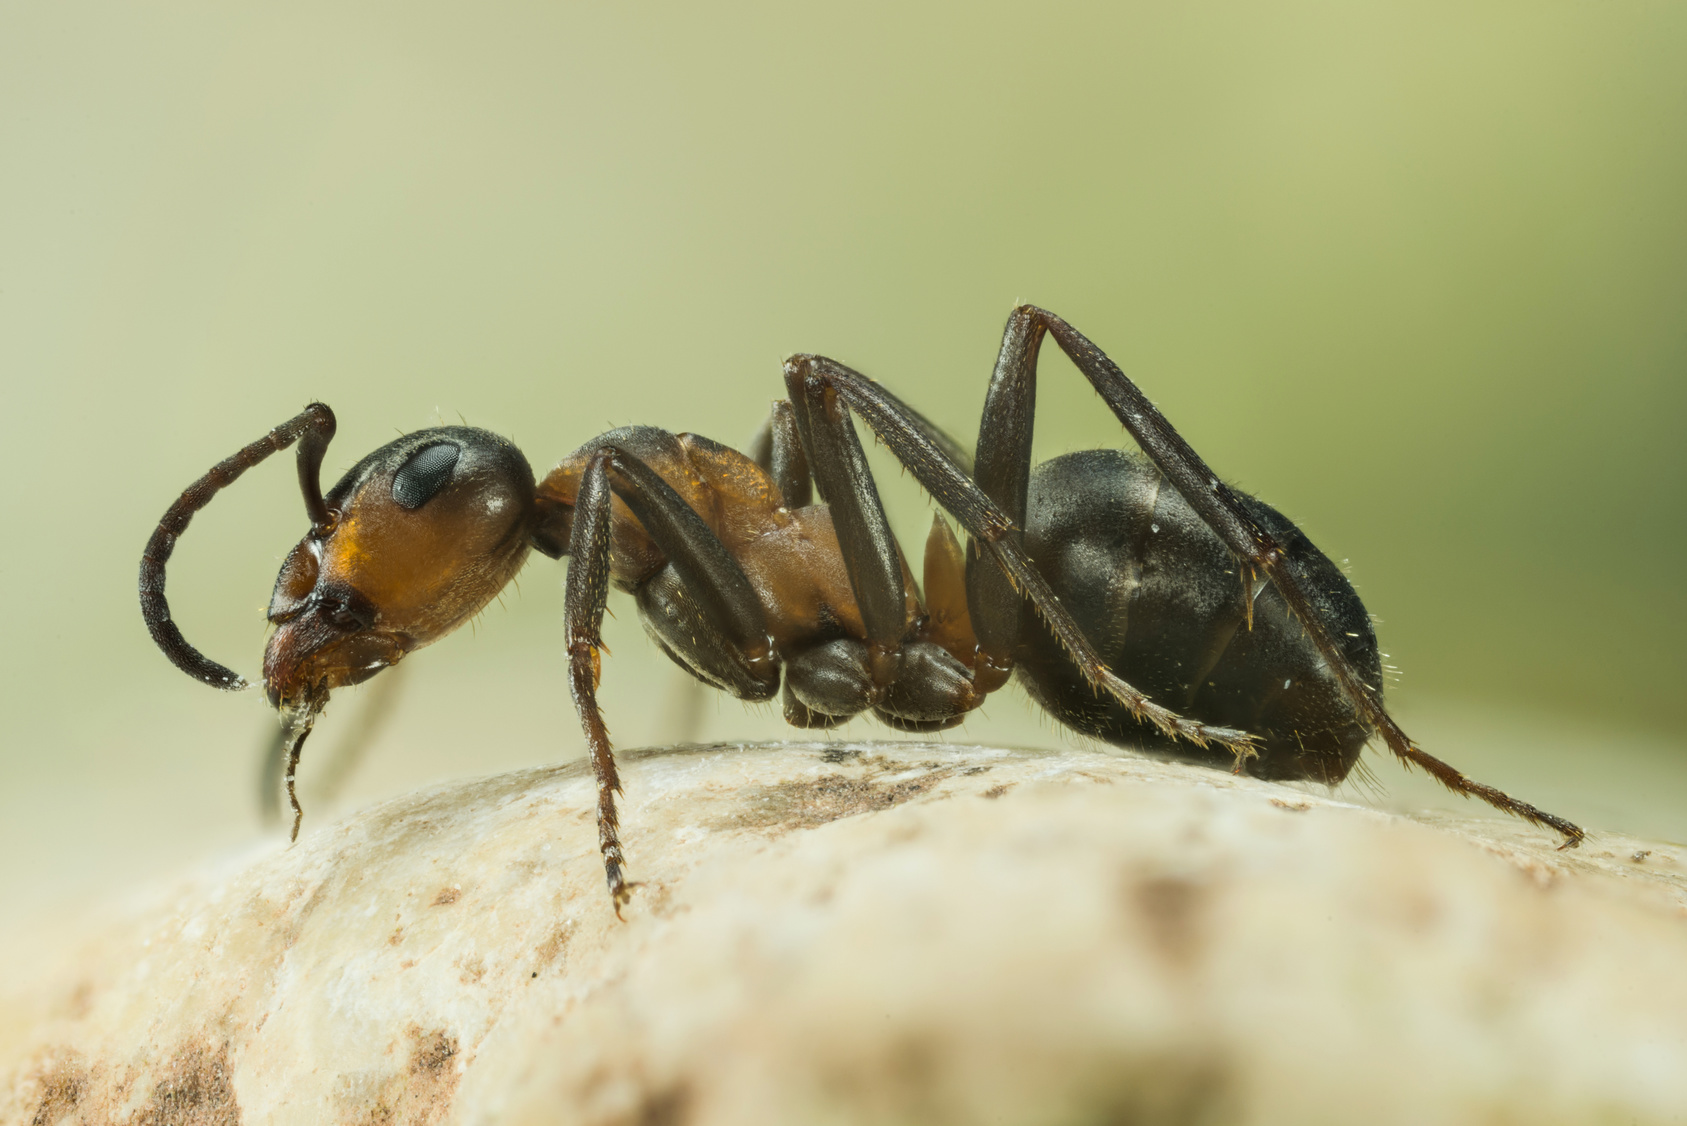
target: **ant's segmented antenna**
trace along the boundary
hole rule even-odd
[[[207,658],[187,642],[171,618],[165,594],[166,566],[181,535],[185,532],[194,514],[206,507],[217,493],[271,455],[299,442],[297,458],[300,487],[315,533],[324,534],[333,522],[320,488],[320,466],[336,428],[335,416],[327,405],[313,402],[303,412],[224,460],[191,485],[166,512],[148,542],[140,564],[139,593],[142,613],[152,639],[177,668],[211,686],[233,691],[248,687],[245,680],[229,669]]]

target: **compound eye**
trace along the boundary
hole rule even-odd
[[[392,498],[401,507],[411,510],[419,508],[434,496],[449,482],[460,455],[460,447],[448,441],[424,447],[411,456],[393,477]]]

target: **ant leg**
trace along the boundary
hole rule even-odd
[[[769,417],[752,441],[748,454],[773,480],[780,491],[785,507],[791,509],[806,507],[812,503],[812,484],[792,405],[789,400],[775,400]]]
[[[826,499],[852,590],[861,613],[868,646],[868,675],[873,684],[883,689],[895,680],[900,660],[900,646],[910,627],[902,559],[857,435],[836,389],[787,363],[785,376],[798,430],[821,496]]]
[[[1009,323],[987,393],[978,435],[974,479],[980,490],[1001,508],[1014,526],[1005,536],[1017,547],[1022,547],[1032,455],[1035,402],[1035,364],[1037,340]],[[988,565],[979,551],[968,552],[966,579],[968,608],[979,645],[979,663],[1003,683],[1011,673],[1020,630],[1020,601],[1007,574],[1000,567]]]
[[[576,496],[569,549],[571,559],[565,585],[565,621],[572,693],[585,735],[598,787],[598,828],[607,881],[617,913],[630,896],[619,837],[615,795],[622,792],[610,742],[596,694],[601,674],[601,626],[609,586],[611,495],[620,496],[664,554],[703,616],[751,679],[766,685],[769,695],[778,684],[779,670],[760,601],[744,572],[704,521],[658,474],[631,452],[606,444],[591,453]]]
[[[820,356],[798,355],[786,360],[785,377],[795,400],[800,391],[808,417],[804,440],[825,435],[841,446],[854,430],[848,424],[848,410],[858,412],[894,454],[1004,572],[1018,596],[1030,600],[1094,690],[1107,693],[1167,735],[1183,738],[1202,746],[1214,741],[1240,755],[1252,754],[1252,737],[1244,732],[1189,720],[1159,705],[1111,672],[1013,537],[1014,522],[908,412],[900,402],[872,380],[835,361]],[[820,471],[821,454],[807,442],[824,493],[828,491]],[[870,476],[860,484],[877,501]],[[834,523],[838,524],[839,506],[833,505]],[[844,543],[844,525],[839,525],[840,544]],[[858,471],[865,477],[864,459]],[[846,547],[846,564],[853,562]]]
[[[741,567],[707,523],[657,472],[632,451],[610,443],[596,448],[586,472],[600,464],[614,493],[625,503],[662,552],[707,625],[719,635],[720,642],[734,652],[752,682],[759,683],[770,691],[778,685],[779,674],[762,602]]]
[[[889,390],[874,383],[875,389],[880,399],[897,413],[906,423],[914,428],[939,450],[944,456],[964,473],[970,476],[973,471],[973,456],[951,436]]]
[[[829,506],[853,591],[862,614],[870,646],[887,654],[901,644],[908,626],[902,558],[846,406],[826,381],[787,362],[784,373],[790,400],[775,406],[775,420],[781,404],[791,412],[793,425],[819,493]],[[889,407],[929,446],[954,463],[970,469],[970,461],[950,436],[888,392],[878,388]],[[875,668],[875,683],[888,684],[881,676],[894,670]]]
[[[789,445],[796,445],[796,455],[801,456],[800,433],[791,400],[776,400],[769,418],[756,433],[747,452],[752,459],[778,481],[783,482],[776,467],[778,463],[776,440],[783,440]],[[966,473],[972,473],[972,456],[949,434],[887,390],[879,388],[887,401],[928,439]],[[786,507],[799,507],[798,503],[788,503]],[[801,473],[807,474],[805,461]]]
[[[597,823],[608,884],[617,917],[631,894],[623,875],[623,861],[614,796],[621,791],[612,750],[595,693],[600,677],[601,623],[607,600],[610,557],[610,487],[601,463],[595,461],[581,481],[575,504],[569,547],[570,561],[565,582],[565,628],[569,658],[571,693],[585,734],[597,785]]]
[[[817,485],[825,498],[865,630],[865,642],[842,640],[816,647],[794,657],[787,670],[787,719],[799,726],[811,726],[815,716],[845,716],[871,705],[883,722],[905,730],[934,730],[953,725],[984,700],[967,661],[917,633],[917,623],[911,616],[903,559],[891,530],[848,409],[833,388],[786,367],[786,377],[799,432]],[[921,434],[935,429],[920,419]]]
[[[1099,348],[1057,315],[1033,306],[1021,306],[1010,316],[996,378],[1004,381],[1004,367],[1013,353],[1005,381],[1019,384],[1026,399],[1034,386],[1036,354],[1044,331],[1051,334],[1151,460],[1240,561],[1247,582],[1253,572],[1270,578],[1356,707],[1403,764],[1419,766],[1455,793],[1477,797],[1500,810],[1563,834],[1563,847],[1577,847],[1585,835],[1578,826],[1465,776],[1462,772],[1421,750],[1400,728],[1383,706],[1379,688],[1364,682],[1314,608],[1308,591],[1275,538],[1257,524],[1236,497],[1125,374]]]

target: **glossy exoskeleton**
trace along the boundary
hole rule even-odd
[[[628,897],[614,798],[621,786],[598,702],[602,618],[610,585],[632,594],[653,642],[701,681],[753,702],[781,695],[785,718],[796,727],[827,728],[868,710],[896,729],[924,732],[954,726],[1016,672],[1032,696],[1068,727],[1119,744],[1156,741],[1176,755],[1269,778],[1341,782],[1371,737],[1453,789],[1580,842],[1577,826],[1472,780],[1416,747],[1383,708],[1379,651],[1368,614],[1344,576],[1285,516],[1224,484],[1103,352],[1054,314],[1026,305],[1011,314],[985,404],[975,460],[881,385],[824,356],[796,355],[784,364],[786,391],[748,455],[698,436],[630,426],[592,438],[537,483],[524,455],[505,439],[468,426],[424,429],[376,449],[323,496],[319,471],[335,422],[319,403],[212,469],[169,509],[142,556],[142,612],[156,642],[180,669],[218,688],[245,687],[238,675],[198,654],[172,623],[164,596],[164,565],[193,514],[246,469],[293,443],[311,529],[285,560],[272,597],[264,683],[288,730],[287,790],[299,831],[294,775],[302,743],[333,689],[363,681],[466,622],[497,595],[534,550],[568,557],[565,628],[572,691],[597,778],[599,845],[616,910]],[[1053,336],[1145,452],[1146,459],[1106,450],[1069,454],[1033,468],[1031,454],[1037,356],[1044,335]],[[940,517],[927,540],[919,584],[892,535],[851,418],[859,415],[970,537],[966,553]]]

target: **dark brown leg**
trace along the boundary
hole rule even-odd
[[[569,549],[570,560],[565,585],[565,627],[570,665],[571,693],[584,731],[597,785],[597,823],[608,885],[617,917],[631,894],[623,875],[624,858],[618,835],[618,817],[614,797],[621,789],[611,746],[595,693],[600,678],[601,623],[607,600],[610,558],[610,487],[600,461],[582,479],[575,504]]]
[[[875,686],[886,687],[896,679],[901,647],[909,626],[902,560],[853,424],[834,387],[787,364],[785,375],[797,425],[813,477],[829,509],[851,586],[862,615],[866,636],[870,677]]]
[[[715,631],[750,675],[771,686],[778,683],[779,671],[761,604],[743,571],[699,515],[649,466],[629,452],[608,444],[592,454],[583,475],[575,503],[565,593],[566,628],[571,690],[585,735],[598,786],[598,826],[608,885],[618,913],[629,897],[614,798],[621,790],[611,745],[596,696],[601,670],[601,626],[609,584],[611,491],[622,498],[660,548]]]
[[[762,605],[746,574],[707,524],[658,473],[632,452],[607,445],[597,451],[586,472],[600,466],[616,495],[624,501],[660,549],[710,624],[764,683],[777,685],[778,671]]]
[[[786,361],[786,379],[795,399],[800,387],[809,406],[810,422],[803,433],[823,494],[829,491],[819,467],[821,458],[810,438],[823,430],[852,433],[844,407],[859,413],[906,467],[1006,574],[1018,596],[1029,599],[1093,689],[1110,695],[1167,735],[1182,738],[1203,746],[1212,741],[1244,756],[1253,754],[1252,737],[1240,731],[1197,723],[1161,707],[1110,671],[1011,534],[1016,528],[1011,518],[977,486],[960,465],[905,414],[901,403],[870,379],[828,358],[801,354]],[[825,427],[818,425],[831,415],[844,420]]]
[[[797,726],[814,726],[816,716],[843,717],[872,706],[886,723],[908,729],[935,730],[957,721],[982,701],[969,666],[930,641],[914,636],[902,560],[849,413],[833,388],[787,371],[787,384],[794,420],[812,476],[826,502],[866,633],[864,642],[843,638],[792,656],[786,671],[787,719]],[[940,438],[930,424],[921,419],[910,421],[934,446]]]
[[[1419,749],[1382,706],[1380,687],[1368,684],[1351,664],[1316,611],[1298,576],[1284,563],[1285,553],[1273,537],[1250,518],[1235,496],[1124,373],[1102,351],[1060,317],[1033,306],[1022,306],[1011,314],[991,391],[991,402],[1005,404],[1008,416],[1019,410],[1028,433],[1034,391],[1036,355],[1044,331],[1050,334],[1094,387],[1127,430],[1173,486],[1233,552],[1246,572],[1266,576],[1273,582],[1342,685],[1345,693],[1402,763],[1419,766],[1454,792],[1479,798],[1505,812],[1562,833],[1565,847],[1576,847],[1585,835],[1578,826],[1466,777],[1463,773]]]
[[[747,453],[763,469],[768,472],[779,489],[786,507],[792,509],[804,507],[812,503],[812,484],[793,409],[789,400],[778,400],[773,403],[769,418],[753,440]]]
[[[1027,495],[1031,469],[1035,405],[1035,359],[1037,342],[1023,328],[1010,321],[988,390],[978,435],[973,477],[981,491],[1002,508],[1014,527],[1005,536],[1017,547],[1021,547],[1026,519]],[[980,664],[990,669],[993,676],[1005,681],[1011,672],[1020,629],[1020,602],[1006,573],[976,550],[967,553],[967,601],[973,627],[978,637]]]
[[[298,476],[314,531],[325,532],[332,518],[323,500],[319,480],[320,464],[337,425],[332,412],[325,404],[313,403],[298,415],[221,462],[186,489],[164,515],[145,548],[139,569],[139,591],[142,614],[153,640],[177,668],[211,686],[228,690],[243,690],[248,683],[230,669],[207,658],[186,641],[171,618],[165,594],[166,566],[177,542],[195,514],[248,469],[298,441]]]

